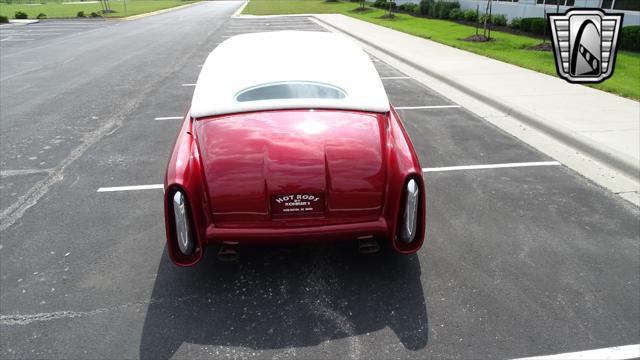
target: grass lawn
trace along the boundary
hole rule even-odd
[[[243,11],[243,14],[263,15],[284,14],[300,14],[323,13],[341,13],[345,14],[357,7],[357,3],[343,2],[328,2],[321,0],[259,0],[257,1],[251,0]]]
[[[541,39],[493,31],[492,36],[496,40],[488,43],[476,43],[459,40],[475,34],[475,27],[459,24],[453,21],[421,18],[403,14],[397,14],[395,19],[379,19],[385,11],[373,8],[368,11],[360,13],[353,11],[359,4],[348,2],[326,2],[322,0],[251,0],[242,13],[260,15],[279,14],[314,13],[339,13],[373,23],[425,38],[454,47],[544,73],[556,76],[555,62],[552,52],[532,51],[525,48],[541,43]],[[601,84],[589,85],[599,89],[635,99],[640,99],[640,53],[618,52],[615,71],[613,76]]]
[[[4,2],[0,3],[0,14],[13,19],[16,11],[21,11],[27,13],[30,19],[36,18],[38,14],[43,13],[47,15],[47,18],[75,18],[79,11],[84,11],[85,16],[89,16],[92,12],[98,13],[102,10],[101,3],[75,4],[64,4],[63,2],[39,1],[35,0],[31,3],[41,3],[36,5],[23,3],[18,3],[14,2],[10,4]],[[127,11],[125,16],[125,3],[121,0],[112,0],[108,2],[115,13],[105,14],[105,17],[121,17],[135,15],[195,2],[191,0],[126,0],[126,7]],[[77,0],[69,0],[74,2]]]

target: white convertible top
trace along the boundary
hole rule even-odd
[[[383,112],[389,111],[389,101],[379,76],[367,54],[354,43],[342,36],[326,32],[292,31],[277,31],[239,35],[229,38],[212,51],[205,62],[197,81],[191,105],[191,116],[197,118],[225,114],[265,110],[286,109],[338,109]],[[289,91],[288,84],[303,84]],[[247,91],[255,88],[255,92]]]

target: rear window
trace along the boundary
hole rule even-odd
[[[344,99],[347,95],[342,89],[326,84],[311,82],[282,82],[280,83],[274,83],[266,84],[246,89],[238,93],[235,99],[239,102],[243,102],[264,100],[287,99]]]

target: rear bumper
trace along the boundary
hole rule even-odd
[[[375,221],[334,225],[306,227],[284,228],[217,228],[213,226],[209,226],[206,230],[206,238],[207,244],[220,244],[226,242],[234,242],[242,244],[261,245],[270,245],[303,244],[323,242],[354,241],[361,237],[389,238],[389,231],[387,221],[382,217]]]

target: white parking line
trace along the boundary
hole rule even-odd
[[[4,170],[0,171],[0,177],[7,177],[19,175],[45,174],[53,171],[53,169],[23,169],[21,170]]]
[[[58,30],[76,30],[89,28],[84,26],[83,27],[79,27],[59,26],[39,26],[36,28],[20,28],[2,29],[2,31],[48,31],[53,29]]]
[[[56,32],[58,33],[53,32],[49,33],[50,32],[44,33],[40,33],[42,32],[34,33],[31,32],[27,33],[4,33],[0,34],[0,35],[11,36],[45,36],[56,35],[60,35],[63,33]]]
[[[396,110],[405,110],[424,109],[433,109],[454,108],[459,108],[462,106],[458,105],[436,105],[432,106],[411,106],[399,107],[395,107]]]
[[[539,356],[516,359],[514,360],[563,360],[567,359],[578,360],[623,360],[640,358],[640,344],[633,344],[635,345],[630,345],[597,349],[585,351],[543,356]]]
[[[497,168],[512,168],[523,167],[546,166],[558,166],[562,163],[555,161],[545,161],[543,162],[535,162],[513,163],[492,164],[484,165],[471,165],[461,166],[443,167],[423,168],[422,171],[425,172],[442,172],[449,171],[472,170],[490,169]]]
[[[60,31],[66,29],[60,29],[56,28],[54,29],[47,29],[27,30],[8,30],[0,29],[0,34],[6,34],[25,33],[39,33],[43,32],[47,33],[52,31],[53,30],[55,32]]]
[[[390,77],[380,77],[381,80],[389,80],[406,79],[411,79],[411,77],[407,76],[394,76]]]
[[[158,121],[165,120],[179,120],[184,118],[180,116],[175,116],[171,117],[157,117],[153,119]]]
[[[30,38],[25,38],[17,39],[7,38],[5,39],[1,39],[0,42],[9,41],[31,41],[36,39]]]
[[[102,187],[97,190],[97,192],[106,192],[129,191],[146,190],[157,189],[163,189],[165,185],[161,184],[152,184],[148,185],[137,185],[131,186],[109,187]]]
[[[185,84],[183,84],[180,86],[187,87],[193,87],[197,85],[195,84],[183,83]]]

